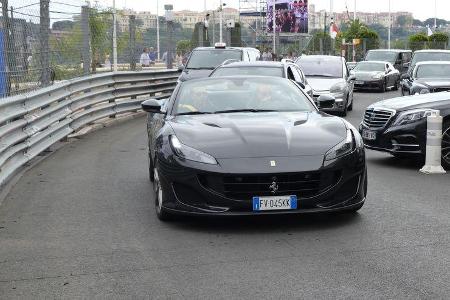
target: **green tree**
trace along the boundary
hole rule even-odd
[[[350,22],[347,31],[341,31],[336,39],[336,49],[341,49],[342,45],[342,40],[345,39],[346,43],[351,43],[355,38],[361,42],[355,46],[356,54],[356,59],[361,60],[365,56],[365,52],[371,49],[378,49],[380,44],[379,37],[378,33],[373,30],[369,28],[363,23],[358,20]],[[347,52],[351,52],[349,47]]]
[[[177,52],[181,52],[183,55],[188,52],[192,49],[191,42],[190,40],[179,40],[176,45],[176,50]]]
[[[429,40],[428,36],[426,34],[422,33],[418,33],[418,34],[411,35],[409,38],[409,48],[414,51],[423,49],[427,48],[427,44]]]
[[[448,45],[449,39],[449,37],[447,33],[441,32],[436,32],[429,37],[429,47],[432,49],[446,49]]]
[[[111,49],[111,35],[110,30],[112,22],[112,14],[103,12],[99,12],[97,8],[92,8],[89,13],[89,17],[90,39],[92,58],[91,65],[92,71],[95,72],[97,67],[101,61],[104,61],[106,55],[110,53]]]
[[[401,15],[397,17],[397,23],[399,27],[410,27],[413,23],[413,18],[409,16],[405,15]]]
[[[52,24],[52,30],[67,31],[68,31],[72,30],[74,26],[74,22],[69,20],[66,20],[62,21],[57,21]]]

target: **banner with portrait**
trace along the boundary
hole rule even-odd
[[[273,22],[273,5],[275,1],[275,28],[276,32],[285,33],[297,33],[308,34],[308,0],[272,0],[267,0],[267,12],[266,16],[267,20],[267,32],[272,34],[274,25]]]

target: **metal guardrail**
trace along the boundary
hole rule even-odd
[[[136,112],[140,109],[141,102],[149,97],[160,99],[170,96],[176,84],[178,76],[176,71],[145,71],[141,72],[125,72],[107,73],[74,79],[32,92],[27,94],[0,99],[0,188],[19,170],[31,160],[57,142],[76,132],[84,127],[102,119],[125,113]]]

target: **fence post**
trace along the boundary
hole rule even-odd
[[[3,49],[0,49],[3,53],[3,58],[4,66],[1,67],[5,69],[5,77],[1,79],[3,82],[0,83],[0,88],[2,85],[4,90],[0,91],[0,94],[7,96],[11,95],[10,94],[10,58],[9,60],[10,48],[11,42],[9,33],[10,31],[10,23],[8,13],[8,0],[1,0],[2,10],[3,26],[6,30],[3,31]]]
[[[91,57],[90,52],[90,36],[89,15],[89,7],[87,6],[82,6],[81,19],[82,32],[83,46],[82,50],[83,70],[84,75],[88,75],[90,72]]]
[[[173,67],[173,27],[173,21],[167,21],[167,26],[169,35],[167,51],[167,58],[166,56],[167,63],[167,67],[168,69],[172,69]]]
[[[129,18],[129,35],[130,33],[129,40],[129,44],[130,58],[129,56],[130,62],[130,70],[136,71],[136,54],[135,56],[136,48],[136,16],[134,15],[130,15]]]
[[[204,38],[203,29],[204,28],[203,24],[199,24],[198,29],[198,47],[203,47],[204,45],[204,41],[203,36]]]
[[[50,75],[49,54],[50,56],[49,49],[49,29],[50,25],[49,12],[49,0],[41,0],[40,3],[40,57],[41,79],[41,85],[45,86],[49,85],[50,81]]]

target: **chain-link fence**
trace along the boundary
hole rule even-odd
[[[13,1],[1,0],[2,12],[0,19],[0,98],[19,94],[50,85],[57,82],[88,74],[111,71],[113,63],[113,10],[98,6],[90,7],[80,0],[71,1],[65,0],[52,1],[46,0],[23,0]],[[117,54],[118,70],[124,70],[142,68],[139,57],[145,44],[144,35],[149,24],[143,24],[142,17],[139,21],[133,11],[122,10],[117,12]]]

